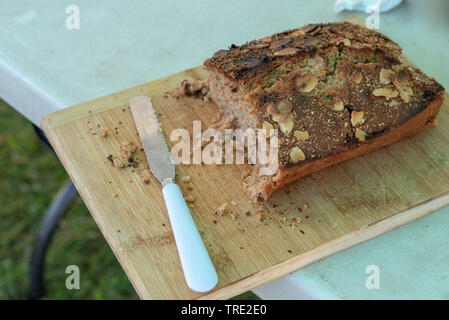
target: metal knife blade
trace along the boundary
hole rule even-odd
[[[145,153],[148,162],[152,173],[159,181],[163,186],[165,180],[170,179],[175,180],[175,165],[171,159],[169,150],[157,116],[150,98],[145,96],[136,96],[130,102],[130,107]]]
[[[142,142],[146,156],[153,174],[161,183],[163,187],[162,192],[165,204],[177,247],[180,260],[187,285],[193,290],[199,292],[205,292],[214,288],[218,281],[218,276],[193,219],[179,186],[174,182],[175,174],[175,165],[172,160],[159,122],[150,98],[143,96],[133,98],[130,102],[130,106],[140,138]]]

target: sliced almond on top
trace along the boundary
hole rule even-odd
[[[306,38],[304,40],[304,45],[307,46],[317,46],[319,44],[320,40],[318,37],[312,37],[314,36]]]
[[[364,112],[360,111],[353,111],[351,114],[351,120],[352,126],[356,127],[357,126],[363,124],[364,120],[363,118]]]
[[[293,163],[297,163],[300,161],[304,161],[306,158],[304,152],[298,147],[293,147],[289,154],[290,158],[291,159]]]
[[[360,141],[365,141],[366,139],[367,134],[362,130],[358,128],[356,128],[355,137]]]
[[[351,73],[350,78],[354,83],[359,84],[362,80],[363,76],[360,70],[356,69]]]
[[[389,104],[389,106],[393,107],[399,105],[399,102],[397,100],[393,99]]]
[[[409,96],[414,96],[414,93],[412,89],[413,88],[408,87],[404,88],[404,89],[407,93]]]
[[[308,131],[295,130],[294,135],[298,140],[303,141],[307,140],[309,138],[309,134]]]
[[[407,87],[409,77],[407,73],[404,69],[400,69],[397,73],[395,79],[394,77],[393,83],[396,88],[399,92],[399,94],[402,100],[407,103],[410,101],[410,96],[413,96],[413,90],[409,87]]]
[[[305,35],[305,32],[302,30],[296,30],[294,31],[288,35],[288,37],[293,38],[297,37],[301,37]]]
[[[273,53],[273,56],[292,56],[296,54],[299,50],[298,48],[290,47],[289,47]]]
[[[312,24],[301,28],[301,30],[302,30],[306,33],[313,33],[322,28],[321,27],[319,24]]]
[[[372,92],[374,96],[382,96],[386,98],[388,100],[392,98],[394,98],[398,96],[398,92],[395,90],[391,88],[378,88],[380,89],[376,89]]]
[[[408,80],[408,76],[405,70],[403,69],[402,69],[398,71],[395,78],[393,82],[396,87],[399,88],[404,88],[406,85]]]
[[[289,114],[287,118],[284,120],[278,123],[281,131],[282,132],[286,135],[288,135],[291,131],[293,129],[294,123],[294,118],[293,114]]]
[[[394,79],[395,75],[394,71],[388,69],[382,68],[382,69],[379,76],[379,81],[383,84],[387,85],[391,83]]]
[[[296,86],[298,90],[302,93],[308,93],[312,91],[316,86],[318,82],[318,77],[312,74],[308,74],[306,75],[297,77],[295,81]]]
[[[286,121],[286,120],[289,115],[290,114],[282,114],[279,113],[272,115],[272,120],[279,123],[282,122]]]
[[[263,121],[262,126],[262,128],[265,132],[265,136],[268,137],[270,136],[270,130],[275,128],[274,127],[272,123],[271,125],[271,123],[267,121]]]
[[[272,103],[270,103],[267,107],[266,111],[267,111],[268,114],[273,115],[278,113],[278,112],[275,105]]]
[[[248,45],[247,48],[251,50],[254,50],[264,48],[266,48],[270,45],[267,43],[256,43],[254,44]]]
[[[399,88],[398,87],[399,94],[402,100],[407,103],[411,100],[410,99],[409,95],[405,89]]]
[[[334,102],[333,106],[333,110],[336,111],[342,111],[344,108],[344,104],[342,100],[337,98]]]
[[[292,40],[288,38],[284,38],[284,39],[277,40],[272,42],[270,48],[273,49],[277,49],[291,42]]]
[[[277,105],[271,104],[269,104],[267,108],[267,112],[272,116],[273,121],[277,122],[281,122],[285,121],[292,110],[293,106],[291,102],[287,99],[284,99],[277,103]]]
[[[281,122],[285,120],[287,118],[288,114],[289,113],[284,113],[282,114],[278,111],[277,106],[272,103],[270,103],[267,107],[267,113],[271,115],[274,122]]]
[[[287,99],[283,99],[285,100],[281,100],[276,106],[277,111],[282,114],[288,114],[292,111],[293,107],[292,102]]]

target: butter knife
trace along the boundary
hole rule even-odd
[[[185,279],[189,288],[198,292],[205,292],[214,288],[218,281],[218,277],[214,267],[192,217],[179,187],[175,182],[175,165],[171,159],[168,147],[150,98],[145,96],[139,96],[134,98],[130,102],[130,108],[152,173],[162,185],[162,192],[179,255]]]

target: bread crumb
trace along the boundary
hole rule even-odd
[[[236,206],[237,204],[237,202],[233,201],[231,202],[232,206]]]
[[[292,226],[292,227],[296,225],[301,223],[302,222],[301,218],[292,218],[290,222],[290,226]]]
[[[125,160],[129,162],[132,162],[132,158],[135,153],[136,153],[137,149],[133,142],[124,142],[120,147],[120,155],[123,161],[124,160]]]
[[[212,126],[211,124],[211,128],[218,130],[233,129],[237,128],[237,118],[233,115],[225,115],[227,116],[222,116],[220,121],[215,123]]]
[[[150,179],[148,178],[146,179],[143,180],[143,181],[145,184],[149,184],[150,183]]]
[[[228,211],[228,205],[229,204],[225,203],[223,204],[215,210],[214,214],[218,216],[222,216],[225,215]]]
[[[205,81],[203,80],[195,80],[191,78],[189,78],[182,81],[178,89],[178,95],[182,97],[185,96],[199,96],[203,98],[207,95],[208,91],[209,91]]]
[[[237,214],[235,213],[231,213],[231,219],[234,220],[237,218]]]
[[[194,197],[189,195],[190,196],[185,196],[184,198],[186,202],[194,202],[195,200],[195,198]]]
[[[125,167],[125,165],[120,159],[116,158],[115,159],[114,157],[113,162],[114,167],[119,168],[120,168],[120,169]]]
[[[184,175],[181,179],[182,182],[186,183],[191,181],[191,177],[187,175],[185,177]]]
[[[108,135],[110,131],[110,129],[103,129],[99,131],[98,130],[98,135],[103,138],[107,138]]]
[[[262,221],[264,217],[263,215],[263,211],[262,210],[258,210],[256,213],[259,220]]]

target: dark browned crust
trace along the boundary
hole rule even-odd
[[[290,30],[250,42],[240,46],[231,45],[228,50],[220,50],[204,63],[207,69],[218,71],[239,84],[253,84],[257,85],[259,81],[263,81],[264,76],[270,73],[287,60],[295,60],[306,55],[314,55],[330,47],[345,48],[359,51],[361,56],[365,54],[370,55],[374,54],[380,59],[395,63],[402,49],[394,42],[384,35],[379,33],[348,22],[341,23],[311,24],[298,29]],[[286,48],[298,48],[297,53],[290,56],[276,56],[276,53]],[[350,44],[346,45],[348,39]]]
[[[435,121],[437,115],[444,101],[444,92],[438,95],[428,106],[428,107],[417,115],[395,129],[385,134],[378,136],[359,146],[353,145],[349,145],[346,149],[335,155],[309,162],[305,164],[288,168],[282,168],[273,179],[268,179],[261,183],[258,192],[252,198],[256,196],[258,201],[267,201],[270,195],[276,190],[289,183],[331,166],[352,158],[365,154],[391,144],[418,133],[428,128],[432,128],[436,126]]]
[[[398,136],[397,130],[420,114],[428,114],[430,107],[443,96],[444,88],[432,78],[425,75],[419,70],[403,63],[399,46],[382,34],[350,23],[315,24],[273,35],[238,46],[233,45],[227,50],[221,50],[205,62],[210,82],[221,77],[224,89],[216,85],[211,87],[221,89],[221,98],[215,100],[222,110],[229,109],[229,104],[235,104],[236,98],[251,108],[247,111],[258,127],[279,129],[279,172],[276,177],[262,178],[258,183],[272,186],[266,187],[264,199],[280,186],[326,166],[322,165],[364,153],[355,150],[373,150],[377,148],[372,146],[383,145],[397,141],[392,139]],[[401,129],[409,135],[423,130],[426,126],[412,129]],[[223,96],[223,92],[232,97],[227,103]],[[212,89],[210,93],[213,100],[216,94]],[[284,114],[279,114],[280,109],[287,110]]]

